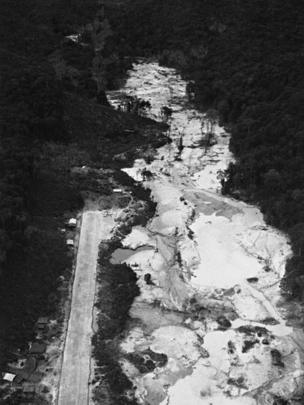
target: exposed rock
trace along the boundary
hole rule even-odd
[[[137,397],[148,403],[219,403],[233,402],[240,404],[254,404],[256,399],[244,398],[242,390],[246,390],[254,396],[254,391],[269,391],[271,405],[274,393],[281,393],[280,388],[272,389],[280,371],[271,364],[271,357],[278,366],[282,363],[281,358],[269,353],[273,338],[270,331],[258,325],[262,318],[267,326],[283,322],[276,314],[272,291],[267,290],[270,284],[277,294],[279,272],[268,273],[267,277],[258,277],[265,262],[265,250],[277,262],[286,257],[286,241],[267,228],[261,232],[264,221],[259,209],[220,196],[220,178],[218,168],[224,169],[223,160],[229,160],[228,143],[219,133],[214,134],[219,145],[206,150],[192,149],[193,145],[197,146],[201,136],[199,127],[201,115],[184,107],[184,84],[177,82],[182,94],[180,106],[178,92],[171,101],[170,91],[167,98],[174,104],[173,125],[170,131],[174,141],[171,149],[160,150],[160,155],[152,163],[137,161],[127,172],[137,181],[150,180],[144,185],[151,190],[151,195],[157,206],[157,214],[147,229],[157,249],[151,257],[139,256],[141,298],[133,305],[138,310],[130,315],[134,322],[124,342],[129,361],[126,371],[136,386]],[[174,80],[164,68],[158,69],[157,65],[143,64],[135,68],[127,91],[149,91],[147,83],[157,84],[162,91],[167,88],[167,76],[170,76],[170,89],[174,87]],[[165,353],[170,360],[165,368],[154,370],[158,363],[152,355],[143,350],[147,347]],[[155,115],[159,113],[161,106],[153,91],[151,104]],[[187,126],[182,139],[178,130],[183,122]],[[150,314],[147,309],[143,309],[143,304],[160,310]],[[289,366],[291,362],[286,360],[286,380],[290,381]],[[275,343],[280,345],[285,338],[278,334]],[[175,159],[177,151],[181,152],[182,144],[186,145],[180,158]],[[258,282],[260,287],[258,291],[248,284]],[[153,278],[158,288],[148,288]],[[135,367],[145,375],[140,376],[132,371]],[[166,316],[160,316],[161,308],[166,308]],[[180,318],[170,319],[174,311]],[[195,207],[195,215],[191,215],[191,208]],[[244,376],[240,375],[242,366],[245,370]],[[146,74],[144,83],[141,79],[142,74]],[[209,356],[207,362],[200,358]],[[231,326],[238,325],[246,324],[239,328]],[[206,144],[213,140],[207,137]]]

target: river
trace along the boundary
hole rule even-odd
[[[149,164],[142,159],[136,160],[133,167],[124,169],[128,174],[151,190],[151,196],[157,204],[156,214],[145,227],[135,227],[123,241],[124,248],[134,249],[134,254],[128,254],[125,260],[137,274],[141,293],[134,302],[130,312],[130,319],[121,348],[121,363],[124,371],[136,387],[136,397],[139,403],[154,405],[226,405],[283,404],[286,399],[291,404],[297,404],[304,381],[303,353],[295,340],[303,342],[302,332],[287,325],[279,283],[284,273],[286,260],[292,252],[286,236],[266,224],[259,208],[222,195],[218,173],[234,160],[229,148],[229,134],[217,125],[215,129],[215,144],[207,149],[201,146],[202,135],[201,126],[206,117],[187,100],[186,83],[174,69],[162,67],[156,62],[142,60],[134,64],[124,87],[107,95],[114,108],[119,106],[126,95],[133,95],[151,101],[149,116],[159,120],[161,107],[168,106],[173,110],[170,133],[173,142],[158,149],[155,159]],[[155,353],[166,354],[167,362],[160,365],[155,358]],[[140,358],[146,368],[140,370],[137,363]],[[143,177],[143,170],[150,171],[152,175]],[[180,154],[178,148],[182,138],[183,149]]]

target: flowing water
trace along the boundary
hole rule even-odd
[[[156,214],[146,227],[135,227],[123,242],[124,247],[135,251],[124,259],[136,272],[141,293],[130,310],[131,320],[122,345],[121,365],[136,387],[136,396],[139,403],[154,405],[172,405],[279,404],[278,398],[291,400],[287,403],[298,404],[304,380],[302,349],[295,342],[295,333],[302,338],[301,333],[286,325],[279,284],[284,272],[286,259],[291,253],[287,238],[277,230],[266,225],[258,208],[221,195],[219,174],[234,159],[229,150],[229,135],[220,126],[215,128],[215,144],[209,148],[202,147],[201,125],[206,117],[187,101],[185,82],[175,70],[162,67],[156,62],[140,61],[134,65],[124,88],[108,94],[111,104],[117,107],[128,94],[151,101],[149,116],[159,120],[161,107],[167,106],[173,109],[170,134],[173,142],[159,149],[153,162],[148,164],[142,159],[135,161],[134,166],[124,171],[151,190],[151,196],[157,204]],[[167,357],[167,364],[158,364],[150,353],[164,353]],[[143,365],[150,359],[149,368],[138,367],[138,358],[142,358]],[[150,171],[153,176],[142,178],[143,169]],[[134,250],[144,245],[147,249]],[[183,148],[179,155],[181,141]]]

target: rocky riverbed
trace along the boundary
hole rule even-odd
[[[234,158],[229,150],[229,134],[216,125],[213,146],[203,147],[202,123],[206,117],[189,103],[186,94],[186,83],[175,70],[159,66],[157,62],[140,61],[135,64],[123,89],[108,94],[111,104],[118,107],[126,95],[135,96],[151,102],[150,118],[160,119],[161,107],[166,106],[173,110],[170,122],[172,143],[159,148],[154,160],[150,164],[143,159],[136,160],[133,166],[123,170],[152,191],[151,195],[157,206],[155,215],[145,227],[136,226],[122,242],[128,252],[115,252],[112,260],[126,262],[137,274],[140,294],[135,300],[130,311],[131,318],[121,346],[121,366],[136,387],[136,397],[139,403],[154,405],[205,405],[300,404],[304,382],[303,347],[304,341],[302,331],[286,322],[288,315],[280,289],[280,281],[284,274],[285,263],[291,252],[287,237],[274,228],[267,226],[258,208],[221,195],[220,174]]]

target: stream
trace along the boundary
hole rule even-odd
[[[161,108],[166,105],[173,110],[170,133],[173,142],[158,149],[155,159],[149,164],[142,159],[136,160],[133,167],[125,168],[125,172],[151,190],[151,197],[157,204],[155,216],[145,227],[136,226],[123,241],[123,246],[128,250],[125,256],[120,250],[115,257],[127,263],[137,274],[140,294],[135,300],[130,312],[130,320],[121,347],[121,366],[136,388],[136,398],[139,403],[153,405],[210,405],[299,404],[304,383],[303,346],[303,333],[289,325],[280,290],[280,281],[283,276],[286,260],[292,254],[286,235],[265,224],[259,208],[222,195],[218,171],[225,170],[234,157],[229,150],[229,134],[217,125],[215,129],[215,144],[208,148],[200,146],[202,139],[201,124],[205,119],[204,114],[195,109],[186,96],[186,83],[174,69],[162,67],[157,63],[139,60],[130,72],[125,86],[118,91],[109,92],[108,99],[116,109],[128,94],[151,102],[150,117],[159,121]],[[180,138],[184,148],[179,155]],[[152,173],[143,177],[145,170]]]

